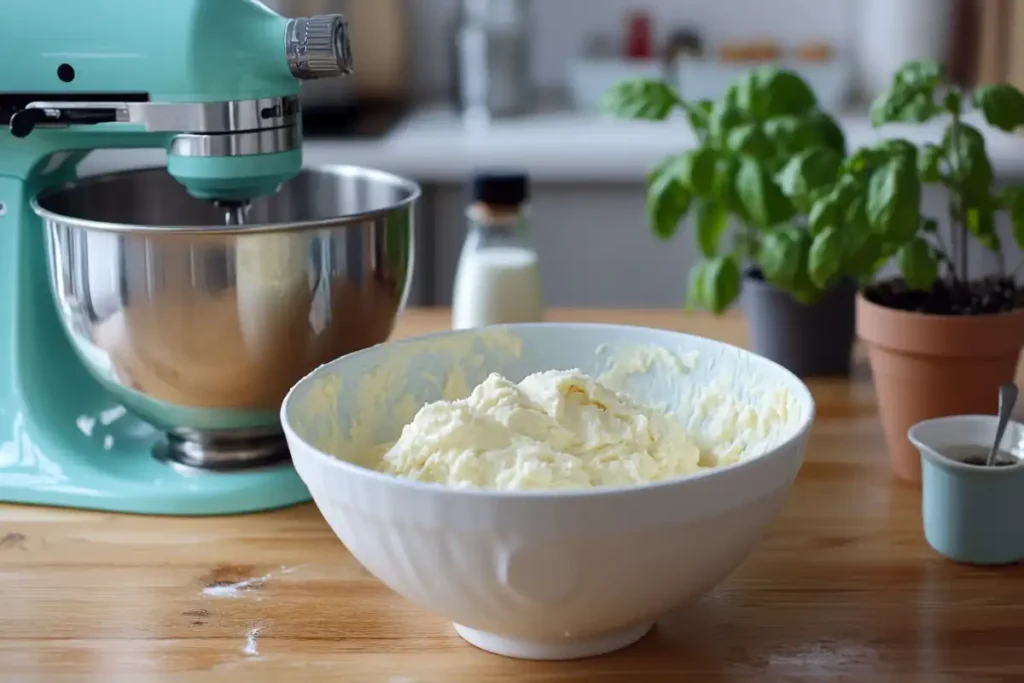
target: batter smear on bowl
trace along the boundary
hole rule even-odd
[[[689,475],[717,463],[702,461],[700,449],[677,422],[657,411],[642,407],[625,394],[616,392],[579,370],[536,372],[516,384],[498,374],[492,374],[463,400],[433,402],[422,407],[394,445],[387,448],[378,466],[378,471],[414,480],[451,486],[506,490],[553,490],[638,485]]]

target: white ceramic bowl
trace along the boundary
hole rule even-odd
[[[314,371],[289,392],[281,413],[295,466],[328,523],[358,561],[389,587],[410,600],[453,621],[462,638],[487,651],[528,659],[571,659],[612,651],[639,640],[660,617],[693,600],[725,579],[748,555],[779,510],[798,471],[815,410],[810,392],[794,375],[766,359],[720,342],[667,331],[613,325],[552,323],[503,326],[441,334],[385,344],[348,355]],[[368,462],[377,444],[393,442],[423,402],[464,396],[493,370],[517,381],[535,371],[575,368],[600,377],[646,404],[682,409],[684,425],[699,443],[714,444],[735,420],[733,407],[745,405],[786,418],[739,463],[679,480],[628,488],[532,493],[456,489],[399,479],[350,462]]]

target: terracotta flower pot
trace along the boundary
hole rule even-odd
[[[989,315],[965,316],[945,316],[903,311],[874,304],[861,295],[857,297],[857,334],[866,343],[892,468],[899,477],[915,482],[921,479],[920,454],[906,436],[910,427],[922,420],[951,415],[976,414],[994,414],[997,409],[999,384],[1014,380],[1024,339],[1024,311]]]

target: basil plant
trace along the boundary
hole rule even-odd
[[[928,292],[940,279],[950,284],[969,281],[968,246],[972,240],[995,253],[1005,274],[1000,240],[995,227],[995,215],[1003,209],[1011,215],[1015,242],[1024,248],[1024,187],[1010,187],[997,191],[994,186],[994,172],[981,131],[963,120],[966,106],[973,103],[987,124],[1009,132],[1024,124],[1024,94],[1008,84],[980,86],[969,96],[946,81],[940,65],[927,62],[906,63],[894,76],[891,87],[877,98],[871,109],[871,124],[876,127],[891,123],[923,123],[940,116],[947,120],[940,143],[917,145],[903,139],[892,139],[857,151],[843,166],[836,193],[815,203],[810,216],[809,231],[817,237],[842,233],[846,238],[830,237],[836,251],[852,261],[862,274],[871,275],[894,256],[907,287]],[[949,240],[943,238],[936,219],[920,214],[922,185],[939,184],[948,190]]]
[[[722,312],[739,297],[743,268],[756,267],[767,281],[803,303],[815,303],[851,266],[842,262],[846,225],[837,219],[813,233],[810,228],[812,214],[821,200],[837,195],[846,153],[844,135],[834,120],[818,107],[817,98],[805,81],[792,71],[762,65],[738,78],[718,101],[686,102],[668,84],[654,80],[630,80],[613,87],[604,97],[602,110],[624,119],[665,120],[678,111],[684,114],[697,140],[694,148],[667,158],[647,176],[647,214],[654,233],[665,240],[674,237],[685,217],[694,214],[697,244],[703,257],[690,272],[687,305]]]

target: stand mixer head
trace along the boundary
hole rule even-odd
[[[412,207],[420,195],[416,184],[384,173],[348,167],[302,170],[299,88],[302,80],[346,75],[353,69],[346,24],[339,14],[289,20],[254,0],[37,0],[7,8],[0,29],[0,52],[18,56],[0,61],[0,271],[0,376],[0,500],[163,514],[213,514],[265,509],[307,500],[309,495],[289,466],[267,466],[288,458],[277,420],[278,403],[291,383],[332,357],[386,340],[406,296],[412,261]],[[77,164],[94,149],[160,147],[167,152],[167,167],[76,180]],[[27,31],[45,17],[46,32]]]
[[[3,76],[4,92],[0,92],[0,122],[7,122],[15,139],[38,135],[62,138],[60,145],[89,149],[108,146],[91,135],[137,132],[164,139],[158,141],[168,151],[168,172],[198,198],[240,200],[271,193],[301,169],[301,138],[298,99],[299,81],[351,74],[352,58],[346,23],[339,14],[286,20],[253,0],[131,2],[122,0],[99,0],[86,5],[67,0],[40,0],[11,12],[62,18],[47,21],[47,33],[17,30],[33,22],[5,21],[9,29],[3,32],[5,49],[29,60]],[[104,18],[86,31],[81,26],[97,16]]]

